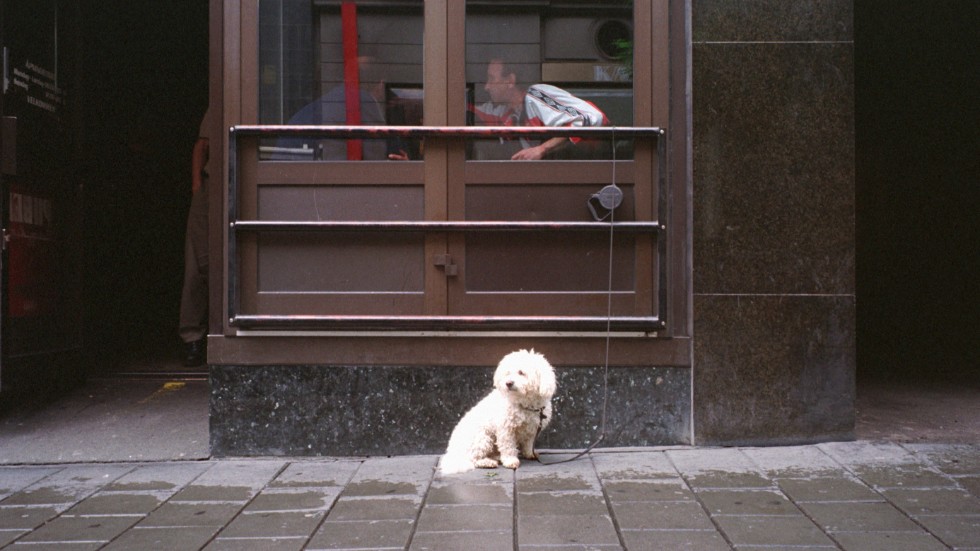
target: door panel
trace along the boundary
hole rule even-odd
[[[487,139],[461,138],[446,128],[475,124],[534,126],[543,120],[493,118],[503,101],[490,92],[488,62],[503,58],[520,72],[522,86],[538,83],[559,86],[609,116],[594,118],[604,125],[634,125],[633,82],[621,52],[597,38],[611,21],[616,29],[631,29],[633,12],[628,3],[612,0],[558,8],[541,2],[509,2],[507,11],[486,2],[405,1],[379,2],[316,2],[312,11],[305,0],[264,0],[241,7],[244,44],[258,44],[258,56],[241,58],[242,107],[230,125],[267,125],[243,132],[231,169],[240,184],[232,220],[269,222],[243,226],[230,245],[242,315],[259,317],[304,316],[343,328],[343,318],[393,316],[408,317],[429,329],[456,329],[482,317],[514,318],[508,329],[531,323],[539,330],[550,317],[593,323],[610,313],[656,326],[660,315],[659,162],[655,139],[588,141],[572,135],[560,152],[534,162],[509,161],[514,152],[538,143],[516,136]],[[426,133],[425,142],[405,131],[402,138],[372,139],[377,131],[337,139],[294,127],[307,126],[427,126],[441,129]],[[612,183],[623,191],[623,201],[612,217],[617,222],[641,223],[644,228],[609,232],[609,225],[596,223],[587,205],[592,195]],[[257,137],[279,125],[293,127],[278,138]],[[471,224],[502,222],[491,230]],[[395,222],[378,231],[370,222]],[[544,223],[532,230],[519,226],[527,222]],[[359,232],[344,223],[364,223]],[[446,226],[420,228],[414,222]],[[290,31],[304,40],[289,41]]]

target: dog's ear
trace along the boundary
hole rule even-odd
[[[550,399],[557,390],[556,377],[553,369],[547,361],[542,358],[542,365],[536,370],[538,373],[538,385],[540,394]]]

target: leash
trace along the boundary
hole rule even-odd
[[[587,204],[594,218],[600,222],[609,217],[609,244],[606,329],[603,371],[603,398],[598,436],[590,445],[572,457],[547,463],[541,460],[540,455],[538,461],[543,465],[554,465],[574,461],[591,452],[603,439],[605,435],[608,399],[608,380],[611,334],[613,270],[614,235],[615,209],[622,203],[623,195],[621,190],[616,183],[616,154],[615,127],[613,127],[611,139],[612,151],[612,177],[611,184],[605,187],[598,193],[591,196]],[[593,199],[609,211],[607,215],[600,217],[593,204]]]

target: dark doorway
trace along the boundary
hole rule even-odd
[[[980,104],[977,100],[978,78],[977,38],[980,25],[980,3],[971,0],[917,1],[890,2],[886,10],[876,3],[855,2],[856,61],[858,365],[859,393],[875,382],[903,383],[920,386],[927,383],[980,383],[980,311],[977,307],[980,285],[978,218],[980,190]]]
[[[83,54],[78,94],[79,122],[77,171],[85,187],[85,348],[90,374],[100,374],[126,368],[136,360],[179,366],[177,321],[182,272],[185,223],[190,197],[190,154],[207,101],[208,73],[208,2],[188,0],[163,4],[110,0],[84,3],[79,24]]]

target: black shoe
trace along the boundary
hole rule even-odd
[[[206,339],[201,339],[196,341],[185,343],[184,347],[183,364],[186,367],[197,367],[203,365],[206,360]]]

